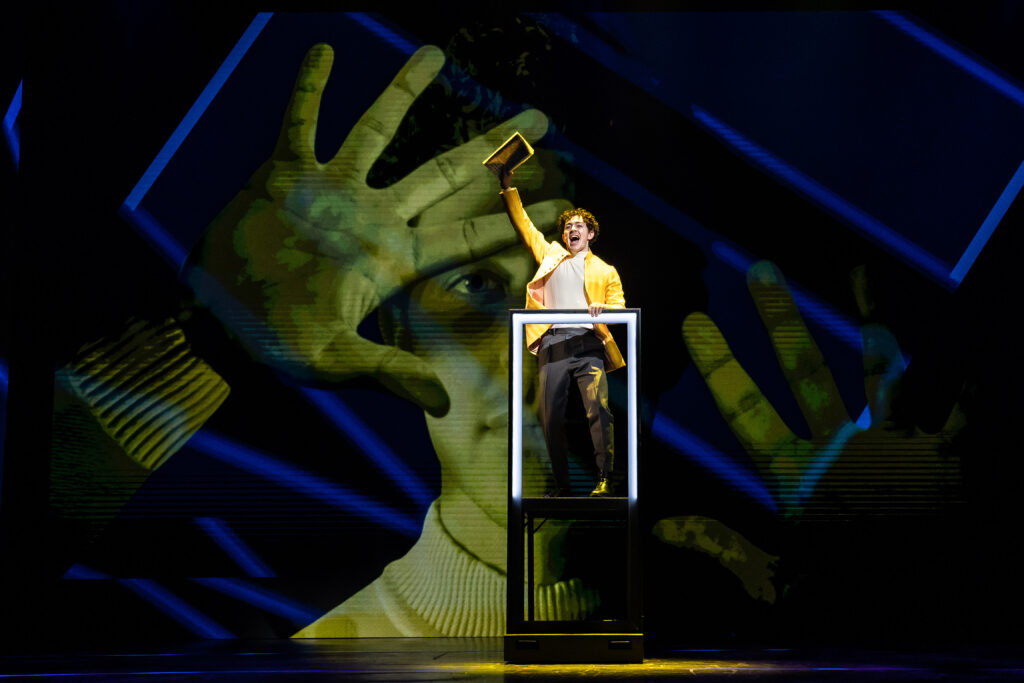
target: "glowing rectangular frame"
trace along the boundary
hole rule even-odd
[[[510,310],[510,341],[511,351],[510,368],[511,402],[510,422],[511,434],[510,444],[511,470],[510,493],[513,501],[522,501],[522,434],[523,398],[522,365],[524,347],[523,332],[525,324],[625,324],[627,328],[627,352],[626,357],[627,389],[627,468],[628,472],[627,485],[629,507],[635,505],[637,498],[638,418],[637,373],[638,369],[637,340],[639,325],[640,309],[618,309],[613,312],[606,312],[594,317],[588,313],[545,310]]]

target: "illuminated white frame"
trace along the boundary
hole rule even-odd
[[[511,313],[510,341],[511,345],[510,377],[512,386],[510,423],[511,431],[511,498],[517,502],[522,501],[522,459],[523,395],[522,366],[524,346],[524,325],[529,324],[625,324],[627,328],[627,344],[626,365],[628,389],[627,394],[627,467],[628,473],[627,488],[630,507],[637,502],[638,419],[637,372],[637,336],[639,324],[639,309],[630,309],[614,312],[604,312],[595,317],[587,313],[557,313],[539,309],[535,311],[520,311]]]

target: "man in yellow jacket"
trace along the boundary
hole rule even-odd
[[[526,342],[530,351],[538,356],[540,368],[540,417],[555,480],[555,496],[569,495],[568,446],[564,426],[569,386],[574,380],[583,400],[595,453],[598,482],[590,496],[608,496],[614,494],[610,479],[614,462],[613,418],[609,408],[606,373],[624,366],[624,360],[605,324],[569,325],[548,325],[532,324],[526,326]],[[555,241],[548,242],[527,216],[516,189],[510,186],[510,173],[499,177],[507,213],[514,227],[540,265],[527,287],[526,308],[585,309],[594,317],[607,308],[624,308],[626,303],[617,270],[595,255],[589,248],[601,232],[598,222],[590,212],[577,208],[563,212],[558,221],[564,246]]]

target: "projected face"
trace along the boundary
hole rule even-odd
[[[428,363],[444,384],[452,404],[445,417],[427,417],[428,428],[442,468],[443,496],[458,495],[466,496],[495,523],[505,526],[508,443],[508,309],[521,307],[525,286],[537,266],[528,251],[517,245],[493,256],[445,272],[416,286],[410,293],[407,317],[413,352]],[[539,495],[546,485],[549,468],[535,409],[537,369],[532,355],[524,352],[524,485],[527,495]]]

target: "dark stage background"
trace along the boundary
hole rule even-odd
[[[416,605],[358,608],[353,635],[395,635],[373,620],[384,613],[416,634],[497,635],[484,591],[409,555],[416,542],[446,544],[500,578],[503,559],[493,555],[504,512],[504,381],[505,310],[520,306],[531,265],[519,246],[465,263],[417,264],[398,287],[386,287],[401,265],[372,269],[405,249],[401,233],[435,229],[432,245],[462,240],[464,219],[501,212],[495,181],[461,145],[531,107],[545,112],[549,126],[520,177],[522,195],[538,225],[554,213],[533,203],[561,199],[591,210],[603,226],[595,251],[619,269],[629,306],[643,309],[642,497],[646,629],[652,639],[696,644],[1018,642],[1021,488],[1018,318],[1024,91],[1019,45],[1024,9],[1006,1],[958,11],[913,6],[891,11],[483,12],[224,12],[191,3],[106,3],[91,13],[58,5],[4,22],[4,304],[3,589],[9,635],[102,641],[291,636],[376,581],[387,563],[406,560],[429,605],[444,599],[456,614],[396,618]],[[299,352],[303,330],[332,316],[378,343],[397,343],[436,370],[452,405],[445,417],[430,417],[386,382],[340,376]],[[375,163],[353,170],[328,164],[337,151],[380,150],[359,119],[419,47],[443,49],[446,62]],[[200,410],[187,400],[168,403],[182,365],[165,368],[152,355],[116,381],[97,369],[96,354],[123,359],[140,329],[183,334],[189,366],[227,393]],[[296,153],[309,130],[276,143],[304,55],[320,42],[331,46],[335,61],[319,105],[313,161]],[[551,578],[596,586],[593,539],[570,531],[548,548]],[[133,431],[109,414],[121,410],[191,438],[159,442],[159,463],[138,464]],[[204,289],[198,304],[180,269],[189,262],[233,292],[230,304]],[[352,273],[363,273],[383,305],[351,314]],[[429,178],[475,179],[461,196],[413,173],[425,163]],[[441,496],[441,539],[420,532],[432,501]],[[582,492],[592,477],[582,456],[573,471]],[[395,104],[376,119],[397,121],[403,110]],[[201,415],[185,429],[173,410]]]

